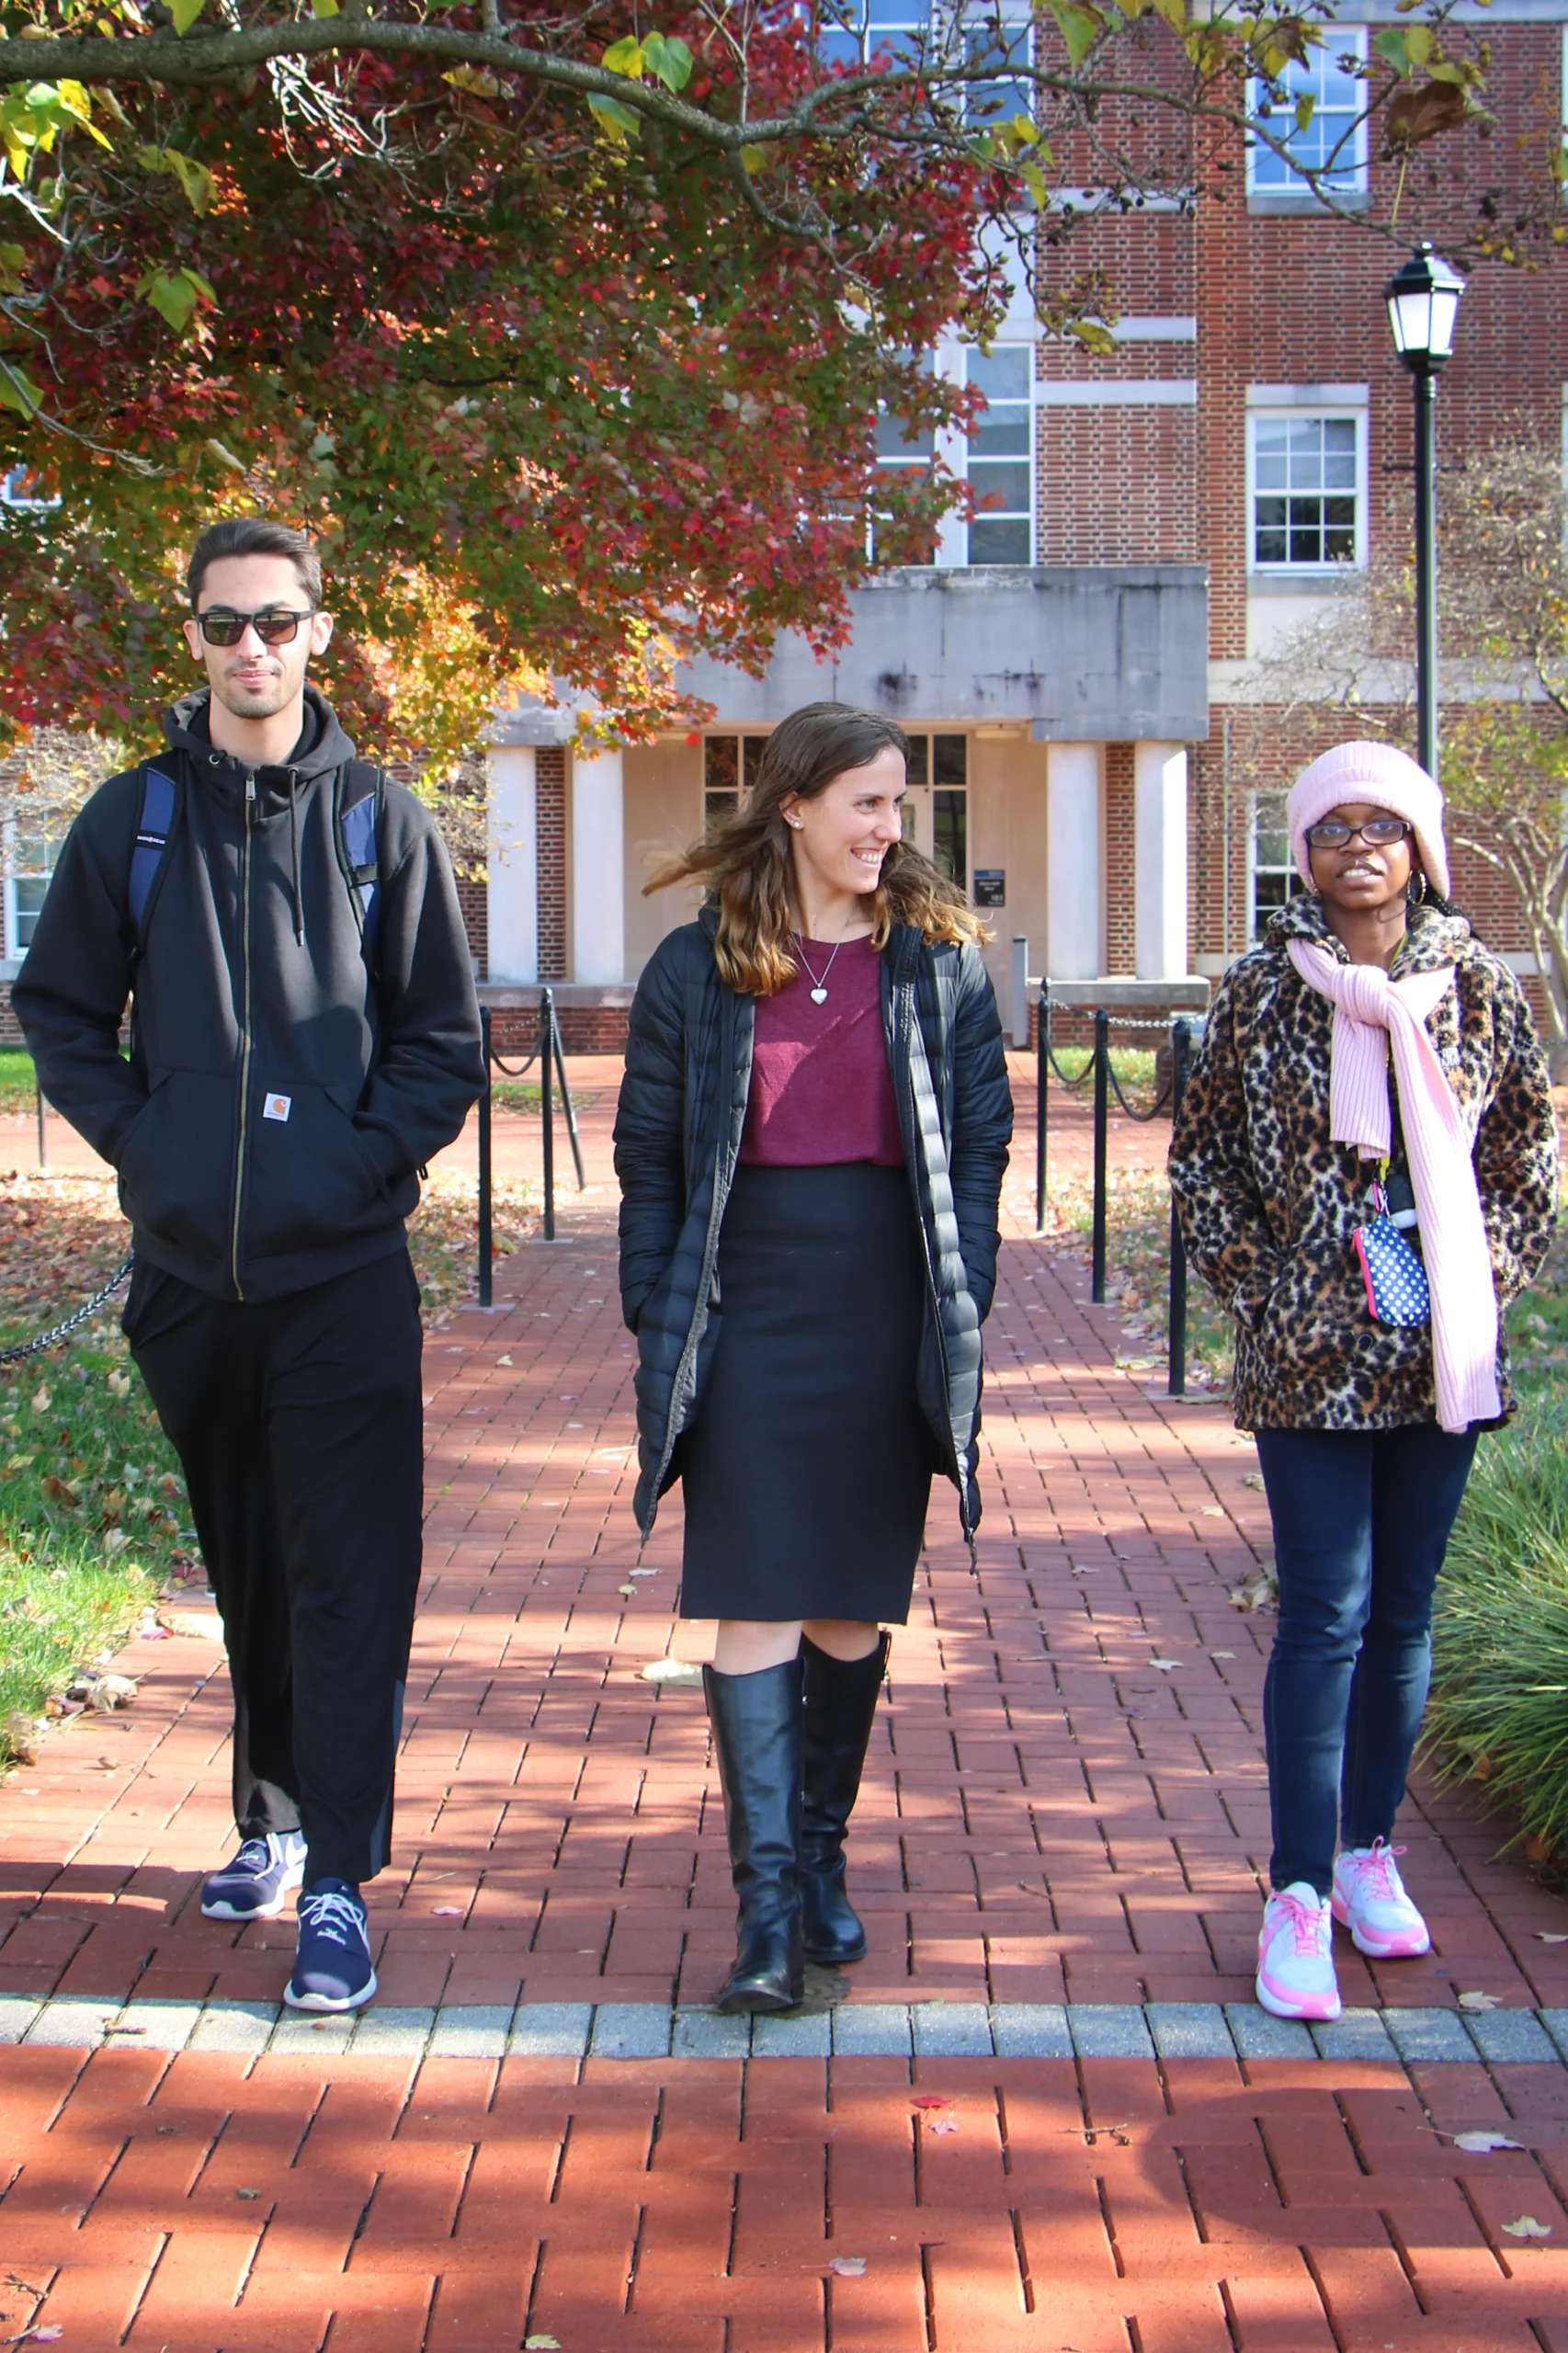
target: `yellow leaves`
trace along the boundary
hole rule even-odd
[[[683,89],[693,70],[693,54],[684,40],[653,30],[639,39],[630,35],[619,39],[602,52],[600,63],[609,72],[636,82],[650,74],[674,93]],[[641,139],[642,122],[638,113],[614,97],[596,94],[587,97],[588,108],[603,132],[618,144],[625,145]],[[750,172],[762,168],[761,163],[748,160],[748,155],[760,155],[760,150],[750,150],[742,156],[743,166]]]
[[[311,0],[312,14],[318,18],[327,18],[335,17],[340,13],[339,0]]]
[[[169,0],[170,11],[177,36],[182,36],[189,30],[202,14],[207,0]]]
[[[609,71],[635,79],[641,78],[644,69],[644,51],[641,43],[633,37],[626,36],[612,44],[603,52],[601,63]]]
[[[9,293],[20,291],[22,283],[21,273],[27,263],[26,247],[11,243],[0,242],[0,292]]]
[[[1082,63],[1105,28],[1106,19],[1098,7],[1092,5],[1092,0],[1051,0],[1051,10],[1067,47],[1071,63],[1074,68]]]
[[[449,84],[476,96],[492,97],[499,96],[501,85],[497,78],[488,72],[464,63],[447,72],[441,77]]]
[[[767,168],[772,159],[765,148],[755,145],[747,144],[739,149],[739,157],[743,169],[750,175],[759,174]]]
[[[616,143],[623,145],[641,139],[641,119],[633,110],[608,97],[595,96],[586,100],[589,109],[601,128]]]
[[[173,147],[143,145],[137,150],[137,159],[147,171],[175,177],[195,213],[200,216],[208,211],[213,189],[213,176],[207,166]]]
[[[19,181],[26,179],[32,154],[50,154],[60,134],[74,127],[84,128],[97,143],[106,147],[110,143],[91,119],[91,101],[82,83],[64,79],[59,83],[39,82],[8,91],[0,100],[0,149],[13,176]]]
[[[613,43],[602,52],[601,63],[608,70],[631,79],[642,79],[646,72],[673,92],[685,88],[693,69],[693,55],[686,41],[653,30],[638,40],[629,34]]]

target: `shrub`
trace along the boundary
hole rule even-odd
[[[1508,1433],[1483,1437],[1438,1587],[1434,1621],[1434,1675],[1425,1740],[1442,1779],[1474,1778],[1517,1810],[1519,1836],[1540,1856],[1568,1847],[1568,1408],[1549,1393],[1533,1398]]]

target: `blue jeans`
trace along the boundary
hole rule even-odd
[[[1275,1890],[1303,1880],[1328,1895],[1336,1845],[1363,1847],[1391,1836],[1427,1694],[1430,1668],[1430,1621],[1435,1584],[1471,1470],[1477,1433],[1449,1434],[1426,1423],[1360,1434],[1301,1429],[1257,1431],[1256,1437],[1272,1519],[1279,1586],[1279,1618],[1265,1685],[1264,1709],[1273,1836],[1270,1878]]]

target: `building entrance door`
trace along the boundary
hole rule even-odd
[[[912,784],[908,787],[902,807],[903,838],[929,859],[934,854],[933,790],[930,786]]]

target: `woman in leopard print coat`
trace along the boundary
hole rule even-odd
[[[1236,1321],[1235,1420],[1256,1433],[1274,1526],[1281,1607],[1264,1699],[1275,1845],[1257,1975],[1259,1998],[1276,2014],[1329,2019],[1340,2014],[1331,1951],[1332,1911],[1362,1950],[1386,1959],[1429,1949],[1426,1926],[1403,1887],[1389,1843],[1427,1688],[1432,1592],[1482,1427],[1494,1427],[1514,1411],[1500,1313],[1539,1270],[1554,1226],[1558,1150],[1547,1069],[1520,983],[1446,902],[1447,865],[1438,789],[1410,759],[1382,745],[1349,745],[1314,762],[1291,792],[1288,817],[1307,894],[1293,898],[1219,983],[1173,1139],[1170,1178],[1191,1261]],[[1355,1236],[1369,1219],[1369,1181],[1381,1167],[1392,1205],[1414,1200],[1434,1292],[1448,1261],[1436,1247],[1443,1214],[1470,1218],[1480,1276],[1463,1301],[1481,1374],[1465,1393],[1486,1402],[1469,1425],[1440,1399],[1435,1358],[1457,1315],[1395,1324],[1375,1316]],[[1381,1157],[1344,1134],[1348,1051],[1366,1055],[1369,1036],[1341,1006],[1383,1004],[1389,1035],[1403,1026]],[[1433,1186],[1425,1143],[1444,1079],[1461,1114],[1444,1188]]]

